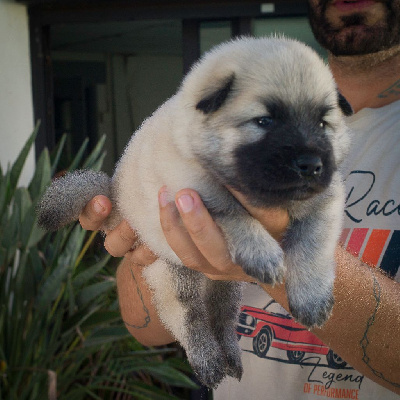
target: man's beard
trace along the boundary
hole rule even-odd
[[[320,44],[335,56],[342,56],[365,55],[389,49],[400,44],[400,0],[389,0],[381,5],[385,7],[385,18],[377,23],[370,26],[366,24],[367,16],[362,12],[358,12],[348,16],[341,16],[341,25],[339,28],[333,27],[326,15],[326,9],[331,0],[321,0],[316,8],[309,6],[309,18],[310,24],[316,39]],[[351,29],[351,27],[359,27],[356,29]]]

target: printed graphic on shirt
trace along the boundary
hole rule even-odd
[[[300,368],[307,369],[305,382],[302,389],[304,393],[328,398],[357,399],[361,388],[364,377],[351,367],[313,334],[297,322],[278,304],[273,299],[262,309],[249,306],[242,307],[237,330],[239,340],[252,340],[252,350],[242,350],[251,352],[255,356],[265,360],[288,364],[296,365]],[[346,388],[335,385],[342,382],[346,382]]]
[[[347,193],[345,215],[352,221],[357,224],[366,223],[370,226],[372,220],[377,218],[387,221],[385,225],[390,226],[392,221],[396,221],[396,217],[399,224],[400,208],[399,197],[392,194],[386,194],[379,189],[383,183],[379,181],[374,172],[361,170],[355,170],[350,172],[346,180]],[[393,188],[394,191],[399,189]]]
[[[396,280],[400,280],[400,229],[400,203],[399,199],[400,191],[399,187],[384,186],[383,182],[387,180],[382,177],[378,177],[374,172],[366,170],[352,170],[346,180],[347,195],[345,213],[345,228],[342,233],[340,240],[347,250],[371,266],[378,266]]]
[[[378,266],[390,276],[394,278],[399,273],[400,259],[400,230],[393,230],[395,231],[380,229],[356,228],[347,228],[343,230],[340,241],[348,251],[358,257],[370,266]]]

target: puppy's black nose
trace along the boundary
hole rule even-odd
[[[294,167],[302,176],[307,177],[317,177],[321,175],[323,170],[323,164],[321,158],[317,156],[313,155],[309,155],[305,154],[306,155],[301,155],[297,157],[294,161]]]

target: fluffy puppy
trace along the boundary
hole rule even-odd
[[[240,379],[242,368],[235,330],[240,304],[242,283],[210,281],[200,273],[186,268],[168,245],[160,227],[157,194],[161,185],[167,185],[172,201],[176,192],[188,186],[198,191],[211,214],[222,230],[228,243],[232,260],[258,281],[273,284],[285,281],[291,312],[298,321],[308,327],[321,326],[330,314],[334,300],[332,293],[335,271],[334,250],[340,231],[344,197],[342,182],[337,170],[348,147],[348,135],[342,115],[351,113],[351,107],[338,93],[329,69],[314,51],[299,42],[282,38],[242,38],[219,46],[206,55],[188,74],[178,92],[157,110],[132,137],[119,161],[112,179],[101,173],[81,170],[56,181],[48,190],[38,208],[40,224],[48,229],[55,229],[77,218],[86,203],[96,194],[105,194],[113,199],[114,213],[108,224],[110,228],[123,218],[138,232],[142,241],[160,257],[157,261],[145,269],[144,274],[154,293],[155,304],[162,321],[186,350],[189,361],[201,381],[209,387],[215,387],[227,374]],[[290,215],[290,225],[280,246],[248,213],[225,187],[230,186],[244,194],[251,203],[261,207],[278,206],[287,208]]]

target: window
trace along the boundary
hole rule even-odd
[[[236,35],[251,34],[257,36],[281,33],[303,40],[319,51],[308,25],[306,14],[306,2],[282,1],[273,3],[225,1],[203,2],[158,2],[150,0],[146,2],[107,2],[95,1],[81,5],[73,2],[49,0],[51,7],[47,6],[39,0],[26,0],[30,5],[32,72],[35,118],[43,120],[36,145],[38,155],[44,146],[53,147],[64,132],[69,134],[65,162],[72,158],[85,138],[89,138],[93,147],[101,135],[106,134],[106,157],[104,169],[110,173],[134,130],[163,102],[176,91],[184,74],[198,57],[213,46]]]

